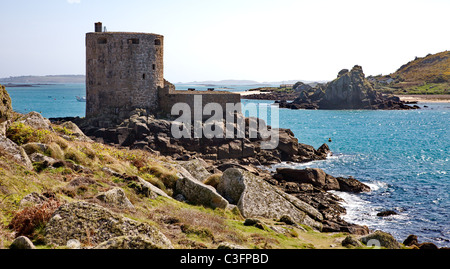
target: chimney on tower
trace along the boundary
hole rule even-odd
[[[98,22],[96,23],[95,24],[95,32],[102,32],[102,22]]]

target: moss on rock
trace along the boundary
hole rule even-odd
[[[3,85],[0,85],[0,123],[4,121],[9,120],[12,116],[12,108],[11,99],[8,93]]]

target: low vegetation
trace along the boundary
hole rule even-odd
[[[434,54],[429,54],[424,57],[416,57],[416,59],[402,66],[395,72],[386,76],[377,76],[373,78],[377,89],[386,93],[401,94],[450,94],[450,51],[445,51]]]
[[[119,186],[136,209],[127,211],[115,208],[110,209],[129,218],[154,225],[171,241],[175,248],[191,249],[215,248],[224,243],[253,249],[284,248],[344,248],[339,243],[347,234],[320,233],[305,227],[288,225],[278,220],[265,220],[262,226],[244,226],[244,219],[237,210],[212,209],[185,203],[162,197],[152,199],[135,190],[133,183],[117,175],[139,176],[171,195],[178,177],[171,160],[140,150],[121,149],[100,143],[71,140],[67,130],[53,125],[54,132],[37,130],[19,123],[13,123],[7,131],[7,136],[18,144],[24,145],[28,143],[44,143],[47,147],[31,147],[27,149],[61,161],[61,164],[51,166],[44,162],[32,164],[35,169],[29,170],[4,155],[0,155],[0,248],[8,248],[14,238],[20,235],[28,236],[38,248],[50,248],[45,245],[44,235],[45,225],[56,209],[62,204],[77,201],[99,202],[95,197],[100,193]],[[22,199],[31,193],[36,193],[47,198],[45,202],[24,204]],[[212,185],[217,184],[220,175],[212,175],[207,181]],[[104,168],[115,170],[116,174],[107,173]]]

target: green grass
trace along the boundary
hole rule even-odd
[[[151,199],[135,191],[131,182],[105,173],[102,168],[107,167],[130,176],[140,176],[170,194],[177,180],[176,171],[164,157],[157,157],[146,151],[119,149],[101,144],[66,140],[53,133],[41,133],[42,137],[36,140],[47,144],[52,149],[44,154],[57,158],[61,158],[84,165],[93,172],[87,173],[74,171],[68,167],[50,168],[35,164],[36,170],[30,171],[6,157],[0,156],[0,248],[7,248],[13,239],[12,230],[7,228],[16,214],[23,209],[19,207],[20,199],[32,192],[41,193],[45,192],[54,193],[59,202],[66,203],[83,200],[92,201],[98,193],[117,187],[121,187],[137,210],[118,213],[135,220],[148,223],[155,226],[170,239],[175,248],[217,248],[219,244],[225,242],[251,249],[298,249],[329,248],[331,244],[339,245],[334,240],[346,237],[346,233],[336,234],[319,233],[304,225],[303,229],[285,225],[273,220],[263,220],[264,229],[244,225],[244,219],[237,210],[212,209],[193,205],[162,197]],[[38,244],[38,248],[49,248],[44,245],[43,236],[45,223],[39,223],[30,235],[32,241]],[[16,125],[10,132],[19,141],[23,142],[21,134],[29,141],[30,134],[37,131],[20,125]],[[88,178],[96,183],[76,186],[71,186],[67,184],[78,177]],[[284,229],[283,234],[272,230],[271,226]]]
[[[450,83],[442,83],[438,84],[434,83],[425,83],[424,85],[408,90],[409,94],[432,94],[430,95],[437,94],[450,94]]]
[[[409,62],[401,67],[395,72],[389,75],[392,78],[396,81],[394,85],[389,85],[389,87],[382,85],[377,85],[382,89],[379,89],[383,92],[397,94],[450,94],[450,51],[446,51],[434,54],[430,54],[424,57],[416,57],[416,59]]]
[[[32,142],[44,142],[47,140],[47,136],[51,133],[47,130],[37,130],[23,123],[19,122],[13,122],[6,132],[6,136],[14,142],[19,145],[21,145]]]
[[[383,86],[377,89],[379,91],[383,93],[393,94],[398,95],[437,95],[450,94],[450,83],[423,83],[422,85],[418,86],[413,86],[402,88],[394,88]]]

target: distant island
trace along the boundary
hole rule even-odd
[[[377,91],[387,94],[404,95],[446,95],[450,94],[450,50],[433,54],[429,54],[424,57],[417,57],[413,60],[403,65],[394,73],[387,75],[368,76],[367,79]],[[266,88],[277,85],[283,86],[282,89],[284,92],[288,88],[292,89],[295,84],[299,82],[304,84],[308,84],[313,87],[319,84],[325,84],[330,81],[287,80],[279,81],[270,81],[260,82],[253,80],[247,80],[228,79],[215,81],[213,80],[202,81],[180,82],[175,84],[191,85],[214,86],[226,86],[230,85],[243,86],[255,86],[255,88],[262,87]],[[13,87],[17,84],[25,85],[28,84],[44,84],[67,83],[85,83],[86,79],[86,75],[58,75],[36,76],[28,75],[26,76],[17,76],[4,78],[0,78],[0,83],[8,87]],[[269,94],[264,97],[268,98]]]
[[[241,80],[227,79],[229,80],[211,81],[201,81],[183,82],[179,82],[176,84],[195,85],[235,85],[256,86],[260,86],[279,85],[294,84],[299,81],[301,81],[304,83],[313,83],[313,81],[299,80],[292,80],[278,81],[264,82],[260,82],[252,80]],[[319,81],[322,82],[326,82],[324,81]]]
[[[27,76],[17,76],[5,78],[0,78],[0,83],[5,84],[43,84],[64,83],[85,83],[85,75],[55,75],[39,76],[35,76],[29,75]]]
[[[86,75],[54,75],[38,76],[28,75],[26,76],[13,76],[4,78],[0,78],[0,82],[4,85],[8,85],[8,83],[10,87],[17,86],[15,84],[20,84],[24,85],[31,84],[41,84],[64,83],[85,83],[86,79]],[[244,80],[229,79],[225,80],[214,81],[212,80],[204,81],[179,82],[175,84],[193,85],[216,86],[236,85],[255,86],[283,85],[295,84],[296,82],[300,81],[304,83],[314,83],[313,81],[301,80],[288,80],[282,81],[260,82],[252,80]],[[320,82],[326,82],[324,81],[317,81]]]

